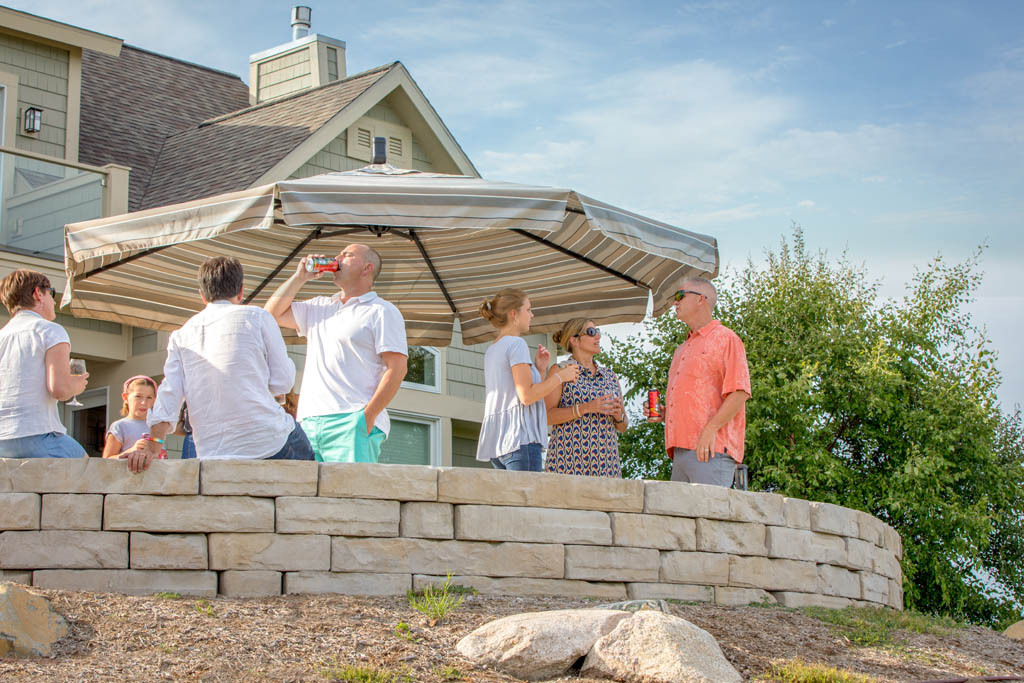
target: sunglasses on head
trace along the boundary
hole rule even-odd
[[[584,335],[592,337],[599,336],[601,333],[600,329],[596,327],[589,327],[582,331],[578,334],[573,336],[578,337]]]
[[[704,296],[704,294],[700,292],[693,290],[689,290],[681,289],[674,294],[674,300],[678,302],[684,298],[686,294],[693,294],[701,296]]]

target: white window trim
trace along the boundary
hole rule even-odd
[[[441,353],[437,348],[428,346],[417,347],[423,349],[433,355],[435,363],[435,372],[434,370],[435,381],[435,385],[429,385],[406,381],[401,382],[401,387],[414,390],[440,394],[442,381],[441,374]]]
[[[441,418],[437,416],[389,409],[388,411],[390,419],[428,425],[429,429],[429,467],[440,467],[442,454],[442,437]]]

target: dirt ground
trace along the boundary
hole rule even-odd
[[[456,652],[455,643],[473,629],[496,618],[522,612],[596,606],[598,602],[552,598],[519,598],[470,595],[445,621],[431,626],[427,618],[410,607],[406,599],[303,595],[264,599],[213,599],[145,597],[34,589],[49,598],[70,623],[70,634],[56,645],[52,659],[0,659],[0,681],[252,681],[330,681],[347,665],[375,668],[403,676],[395,680],[432,681],[458,680],[490,682],[518,680],[474,665]],[[671,604],[673,612],[715,635],[724,653],[746,680],[758,680],[773,662],[799,657],[806,662],[819,662],[886,681],[917,681],[969,676],[1024,675],[1024,644],[982,628],[957,629],[940,636],[900,632],[895,647],[857,648],[827,625],[801,612],[777,608]],[[569,677],[558,680],[580,683],[594,679]]]

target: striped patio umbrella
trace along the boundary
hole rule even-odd
[[[681,229],[605,204],[570,190],[488,181],[480,178],[401,170],[379,163],[359,170],[285,181],[185,203],[66,226],[66,270],[69,278],[64,301],[76,316],[116,321],[144,328],[174,330],[202,308],[196,281],[199,264],[212,255],[238,256],[245,269],[245,302],[260,305],[294,271],[298,259],[309,253],[335,254],[354,241],[368,244],[380,253],[384,263],[374,290],[402,311],[410,344],[444,346],[451,342],[454,319],[459,319],[465,344],[493,339],[493,329],[477,312],[483,299],[508,286],[527,290],[535,315],[531,331],[550,333],[571,317],[585,317],[599,324],[642,320],[651,293],[656,315],[669,308],[676,285],[683,276],[715,277],[719,268],[716,239]],[[327,276],[304,285],[300,298],[336,293],[332,280]]]

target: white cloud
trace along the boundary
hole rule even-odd
[[[798,202],[798,206],[804,208],[812,208],[816,206],[816,203],[812,200],[803,200]]]

